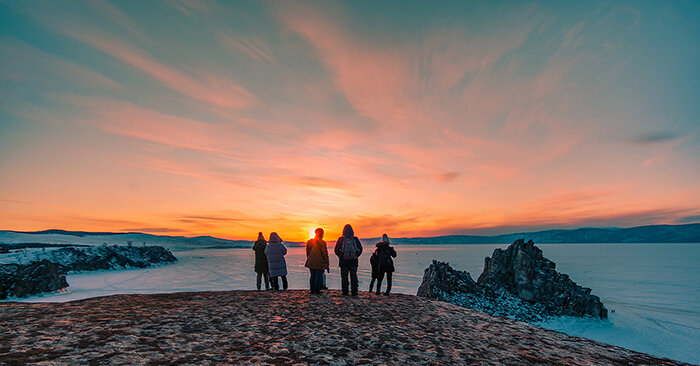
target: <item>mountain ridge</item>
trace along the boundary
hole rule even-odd
[[[626,228],[608,227],[601,228],[587,227],[572,229],[558,229],[490,235],[448,235],[425,237],[400,237],[391,239],[393,244],[415,245],[420,244],[506,244],[521,238],[534,241],[541,244],[584,243],[700,243],[700,223],[676,225],[649,225]],[[59,229],[50,229],[39,231],[0,230],[0,243],[16,243],[34,241],[35,236],[44,235],[46,240],[55,239],[57,244],[75,241],[75,244],[90,243],[92,239],[120,239],[125,242],[133,241],[136,245],[150,240],[154,245],[168,242],[188,248],[224,248],[247,247],[254,240],[233,240],[204,235],[191,237],[160,235],[137,232],[103,232],[71,231]],[[362,238],[363,242],[372,244],[381,238]],[[288,244],[304,244],[294,242]],[[70,238],[82,238],[77,240]]]

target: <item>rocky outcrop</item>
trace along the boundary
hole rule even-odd
[[[469,272],[456,270],[452,268],[449,264],[443,262],[433,261],[433,264],[426,269],[424,275],[423,280],[417,291],[417,296],[431,298],[441,298],[455,294],[480,293],[478,286],[472,278]]]
[[[481,286],[476,283],[468,272],[453,269],[448,263],[435,261],[425,270],[423,281],[418,289],[417,296],[440,300],[465,307],[481,311],[498,316],[503,316],[522,321],[535,322],[544,320],[548,315],[543,306],[527,302],[512,294],[503,288],[487,285]]]
[[[579,286],[565,274],[560,273],[555,270],[556,264],[543,256],[542,251],[534,245],[533,241],[526,242],[522,239],[518,239],[505,250],[496,249],[493,253],[491,258],[486,257],[484,269],[477,282],[480,285],[489,285],[503,288],[520,298],[528,302],[542,304],[551,315],[590,316],[597,318],[607,318],[607,310],[597,296],[591,294],[591,289]]]
[[[64,248],[49,251],[35,251],[28,254],[29,258],[22,263],[0,264],[0,300],[9,297],[24,297],[44,292],[49,292],[68,287],[66,280],[66,273],[72,271],[108,270],[126,268],[144,268],[152,265],[177,261],[176,257],[168,250],[162,247],[154,246],[135,247],[121,246],[100,246],[96,247]]]
[[[121,268],[144,268],[155,264],[176,262],[177,259],[170,251],[162,247],[158,246],[128,247],[130,246],[98,246],[94,247],[72,248],[63,248],[52,251],[48,254],[48,258],[52,261],[60,264],[65,267],[69,271],[80,271],[107,270]]]
[[[486,257],[484,271],[475,283],[469,273],[455,270],[446,263],[434,261],[425,271],[422,283],[416,295],[441,300],[493,314],[530,322],[542,320],[547,317],[564,315],[582,317],[607,318],[607,311],[598,296],[591,295],[591,290],[578,285],[570,279],[568,275],[556,272],[554,262],[543,257],[542,252],[532,241],[526,242],[521,239],[511,244],[506,250],[496,249],[491,257]]]
[[[290,290],[278,292],[252,291],[204,292],[151,295],[120,295],[63,303],[0,303],[0,364],[120,364],[141,365],[156,364],[235,365],[252,364],[275,365],[538,365],[677,365],[681,363],[557,332],[445,303],[407,295],[378,296],[363,292],[357,297],[342,296],[338,290],[310,296],[308,291]]]
[[[55,291],[69,286],[66,280],[66,270],[61,266],[47,260],[43,260],[26,264],[0,264],[0,299],[5,299],[9,297],[15,297],[19,298],[41,293]]]

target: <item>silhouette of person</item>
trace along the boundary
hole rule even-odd
[[[323,279],[322,279],[324,270],[329,270],[329,260],[326,242],[323,240],[324,232],[323,228],[317,228],[315,231],[315,237],[307,241],[306,248],[307,259],[305,265],[310,271],[310,294],[316,294],[320,293],[323,285]]]
[[[362,254],[362,246],[360,240],[355,236],[353,228],[350,224],[346,224],[343,229],[343,234],[337,241],[334,251],[339,259],[339,266],[341,270],[341,287],[343,295],[348,295],[348,282],[350,282],[352,296],[357,296],[358,288],[358,284],[357,271],[359,263],[358,257]],[[350,281],[347,280],[350,276]]]
[[[377,257],[377,284],[376,293],[378,296],[381,292],[380,290],[383,278],[386,274],[387,284],[385,295],[389,295],[392,287],[392,275],[395,270],[392,257],[395,258],[397,254],[394,248],[390,246],[390,243],[387,234],[383,234],[382,241],[376,243],[375,253]]]
[[[254,269],[257,275],[256,282],[257,290],[261,290],[261,280],[264,279],[265,287],[266,290],[269,290],[270,285],[269,284],[268,261],[265,254],[265,250],[267,246],[267,242],[264,238],[262,232],[258,232],[258,237],[252,248],[255,252],[255,262]]]

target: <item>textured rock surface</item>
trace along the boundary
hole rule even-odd
[[[64,364],[189,364],[193,365],[254,363],[259,364],[328,364],[332,365],[387,364],[415,364],[434,365],[474,363],[488,365],[518,364],[617,365],[674,365],[680,363],[576,337],[445,303],[407,295],[377,296],[363,292],[356,298],[340,296],[337,291],[311,296],[305,291],[265,292],[243,291],[183,293],[154,295],[119,295],[58,304],[0,303],[0,364],[25,363]]]
[[[158,246],[128,247],[130,246],[95,246],[97,247],[63,248],[54,250],[46,254],[49,260],[58,263],[67,268],[68,271],[81,271],[104,270],[123,268],[144,268],[154,264],[175,262],[177,259],[170,251],[162,247]]]
[[[66,276],[66,270],[61,266],[47,260],[43,260],[26,264],[0,264],[0,299],[5,299],[9,297],[23,297],[40,293],[55,291],[67,287]]]
[[[474,282],[470,273],[453,269],[448,263],[435,261],[425,270],[423,281],[418,289],[417,296],[440,300],[499,316],[506,316],[518,320],[532,322],[542,321],[548,315],[545,308],[538,304],[532,304],[521,299],[502,288],[488,285],[481,286]]]
[[[555,271],[555,263],[543,257],[542,252],[532,241],[526,243],[522,239],[516,241],[505,250],[496,249],[490,258],[486,257],[484,270],[475,284],[469,273],[455,270],[446,263],[434,261],[425,271],[423,281],[418,290],[418,296],[436,299],[487,312],[494,315],[505,316],[524,321],[540,321],[549,316],[589,316],[597,318],[607,318],[607,311],[598,297],[590,294],[590,289],[579,286],[566,275]]]
[[[484,269],[477,282],[480,285],[489,285],[503,288],[527,302],[542,304],[551,315],[591,316],[597,318],[607,318],[607,311],[598,297],[591,294],[591,289],[581,287],[571,280],[568,275],[560,273],[555,270],[555,263],[543,257],[542,252],[532,241],[526,242],[522,239],[518,239],[504,250],[496,249],[491,257],[485,259]]]
[[[177,260],[170,251],[162,247],[153,246],[145,247],[110,246],[100,246],[96,247],[63,248],[50,251],[38,250],[30,252],[17,263],[0,264],[0,299],[5,299],[9,297],[24,297],[45,292],[49,292],[68,287],[66,280],[66,272],[77,271],[105,270],[125,268],[142,268],[161,263],[170,263]]]
[[[423,280],[417,291],[417,296],[438,299],[448,295],[469,293],[480,294],[481,292],[469,273],[465,271],[460,271],[454,269],[446,263],[433,261],[433,264],[426,269],[424,275]]]

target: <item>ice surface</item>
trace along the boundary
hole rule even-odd
[[[569,318],[554,319],[542,325],[548,328],[656,355],[687,362],[700,363],[700,244],[540,244],[544,256],[556,262],[558,271],[569,274],[578,284],[593,289],[592,293],[599,296],[611,312],[609,321]],[[172,251],[179,260],[174,264],[134,270],[89,272],[68,275],[68,291],[29,298],[21,301],[44,302],[61,302],[111,294],[244,289],[255,289],[255,275],[253,271],[254,253],[251,249],[213,249],[205,250]],[[414,295],[421,281],[423,272],[434,259],[448,262],[457,269],[469,271],[475,280],[483,268],[483,258],[490,255],[496,247],[504,249],[507,245],[450,245],[396,246],[398,253],[393,291]],[[290,288],[308,288],[308,271],[303,265],[305,261],[305,248],[289,248],[287,258]],[[365,254],[361,257],[359,273],[361,290],[366,290],[370,279],[369,248],[365,248]],[[336,258],[332,255],[328,284],[330,288],[340,288],[339,271]]]

